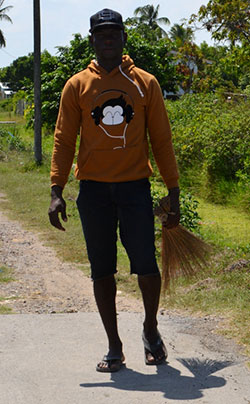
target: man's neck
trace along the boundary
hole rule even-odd
[[[111,60],[113,61],[99,60],[97,59],[99,65],[107,71],[107,72],[111,72],[111,71],[122,63],[122,59],[120,59],[115,61]]]

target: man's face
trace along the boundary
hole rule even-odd
[[[124,31],[117,27],[103,27],[95,30],[90,38],[92,44],[96,54],[98,61],[109,61],[121,59],[122,54],[124,45],[126,40],[126,35]]]

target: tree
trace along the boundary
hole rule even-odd
[[[129,54],[135,63],[135,65],[147,71],[156,77],[163,91],[166,90],[167,92],[172,91],[174,92],[177,88],[176,77],[176,67],[173,61],[173,57],[170,51],[172,46],[171,41],[167,38],[162,38],[157,41],[152,43],[137,32],[137,30],[131,30],[129,33],[128,38],[124,52]]]
[[[6,14],[13,6],[7,6],[2,8],[3,4],[5,0],[0,0],[0,21],[4,20],[12,23],[12,21],[10,17]],[[0,48],[6,46],[6,41],[3,33],[1,29],[0,30]]]
[[[199,70],[202,63],[202,55],[199,48],[196,44],[189,42],[184,42],[183,46],[180,46],[177,51],[174,52],[175,54],[174,58],[176,62],[176,69],[178,76],[178,80],[180,84],[182,89],[185,93],[189,93],[193,92],[193,82],[197,76]]]
[[[250,84],[250,46],[226,46],[224,45],[210,46],[204,41],[199,48],[199,57],[196,61],[198,69],[197,74],[193,76],[192,90],[195,92],[202,92],[206,93],[215,91],[226,96],[229,91],[237,94],[245,92]]]
[[[186,28],[182,25],[176,24],[175,23],[169,31],[170,37],[174,42],[176,42],[177,47],[183,46],[185,42],[192,42],[194,38],[194,34],[191,28],[189,27]]]
[[[171,24],[167,17],[162,17],[158,18],[159,8],[159,4],[155,7],[152,5],[147,5],[145,6],[136,8],[134,12],[134,17],[129,18],[125,21],[125,25],[129,27],[136,28],[139,33],[143,36],[148,39],[155,40],[168,36],[165,30],[159,26],[159,23],[167,25]]]
[[[30,55],[20,57],[16,59],[8,66],[0,69],[0,81],[8,83],[9,87],[14,91],[18,91],[22,89],[25,90],[30,87],[33,83],[34,75],[34,61],[33,54],[28,54]]]
[[[93,48],[90,46],[88,37],[84,38],[79,34],[75,34],[74,39],[70,41],[70,46],[57,46],[58,56],[51,56],[48,51],[44,51],[41,56],[41,91],[42,113],[42,121],[44,126],[53,130],[56,122],[60,100],[62,90],[66,82],[73,74],[77,73],[87,67],[87,66],[94,57]],[[26,112],[27,121],[28,127],[33,127],[34,123],[34,109],[32,105]],[[29,92],[28,97],[30,104],[33,104],[33,88],[31,88]]]
[[[201,28],[204,28],[211,32],[212,38],[219,41],[224,40],[229,40],[234,45],[237,41],[243,43],[245,42],[249,44],[250,40],[250,5],[249,0],[209,0],[206,6],[201,6],[197,15],[193,14],[190,19],[190,23],[198,21],[202,23]]]

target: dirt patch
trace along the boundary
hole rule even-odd
[[[53,249],[43,245],[38,235],[26,230],[16,221],[10,220],[7,216],[5,212],[0,212],[0,264],[6,265],[14,270],[13,276],[15,280],[8,283],[4,283],[0,284],[0,295],[1,299],[0,304],[5,305],[13,309],[14,313],[65,313],[81,311],[95,311],[97,310],[93,296],[91,279],[85,275],[78,265],[69,263],[62,262],[57,258]],[[118,290],[117,301],[117,306],[119,311],[129,311],[138,312],[142,310],[142,303],[134,298],[128,297],[122,292]],[[4,200],[4,195],[0,193],[0,199]]]

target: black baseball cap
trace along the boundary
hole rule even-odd
[[[122,17],[119,13],[110,9],[105,8],[97,13],[90,17],[90,33],[92,33],[98,28],[104,26],[115,26],[121,29],[122,30],[124,30],[124,27]]]

